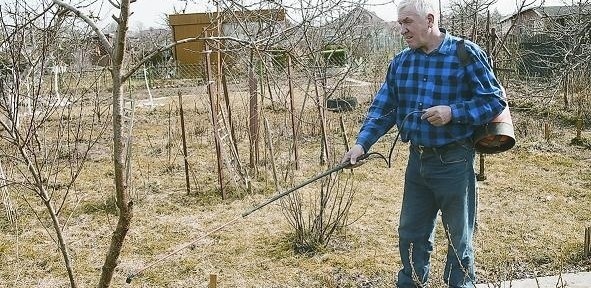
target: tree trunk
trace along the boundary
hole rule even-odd
[[[127,186],[124,172],[125,170],[125,155],[124,138],[122,134],[123,126],[123,96],[122,85],[125,80],[122,76],[122,65],[126,51],[126,34],[128,27],[130,0],[124,0],[120,2],[120,15],[118,19],[118,28],[116,36],[114,40],[111,75],[113,83],[113,153],[115,185],[116,204],[119,211],[119,215],[116,228],[112,235],[110,246],[103,265],[98,287],[103,288],[109,287],[115,269],[117,265],[117,261],[122,249],[125,238],[130,226],[133,214],[133,203],[130,199],[129,191]]]
[[[129,229],[133,213],[132,214],[133,203],[130,199],[129,192],[125,184],[124,173],[125,169],[124,144],[122,134],[122,115],[123,103],[121,82],[119,77],[120,69],[113,69],[113,146],[114,173],[115,181],[116,204],[119,211],[119,216],[116,228],[112,235],[110,246],[103,267],[98,287],[109,287],[115,269],[117,265],[117,260],[121,252],[124,240]]]

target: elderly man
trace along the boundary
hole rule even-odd
[[[399,248],[403,268],[398,272],[397,287],[424,287],[428,279],[436,219],[440,210],[448,241],[447,259],[443,278],[450,287],[472,287],[475,281],[474,266],[474,256],[472,242],[475,218],[476,186],[474,168],[474,150],[471,138],[476,127],[490,121],[506,107],[501,87],[493,73],[484,52],[475,44],[461,39],[438,27],[438,12],[436,0],[402,0],[398,7],[398,20],[400,31],[409,46],[394,57],[389,66],[385,81],[375,97],[354,146],[344,155],[343,160],[355,163],[358,157],[367,152],[373,144],[396,124],[403,142],[410,142],[399,227]],[[458,47],[464,50],[470,59],[469,64],[463,65],[458,56]]]

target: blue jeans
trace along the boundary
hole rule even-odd
[[[476,213],[476,183],[474,168],[474,150],[468,143],[440,149],[421,149],[414,146],[410,146],[410,153],[406,171],[404,191],[399,228],[399,247],[403,267],[398,274],[398,287],[402,288],[413,287],[426,287],[430,268],[430,257],[433,250],[436,220],[439,211],[441,211],[442,221],[448,240],[447,258],[443,278],[449,287],[475,287],[474,258],[472,242]]]

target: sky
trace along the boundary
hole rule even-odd
[[[186,7],[185,13],[194,13],[207,11],[205,4],[200,4],[190,3],[186,1],[172,0],[138,0],[131,6],[134,13],[131,18],[131,29],[148,28],[152,27],[157,28],[165,26],[165,14],[170,14],[180,11]],[[375,4],[367,7],[381,18],[387,21],[392,21],[396,20],[396,7],[392,0],[368,0]],[[512,14],[522,2],[522,0],[498,0],[494,7],[504,16]],[[538,5],[543,1],[545,6],[554,5],[562,5],[565,1],[569,2],[573,0],[527,0]],[[210,11],[215,11],[215,7],[209,6]],[[445,8],[447,0],[441,0]],[[197,2],[203,3],[207,1],[198,0]]]

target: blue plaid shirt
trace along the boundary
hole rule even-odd
[[[439,48],[428,54],[418,49],[406,49],[397,54],[391,62],[384,82],[374,99],[367,116],[356,141],[367,151],[373,144],[396,124],[400,133],[402,141],[429,147],[438,147],[456,141],[471,137],[477,126],[487,123],[503,111],[506,103],[501,87],[493,73],[485,54],[475,43],[465,40],[466,53],[473,59],[468,66],[461,66],[455,43],[461,39],[451,35],[441,28],[445,36]],[[446,105],[451,107],[452,119],[448,124],[438,127],[431,125],[426,119],[422,121],[420,111],[438,105]]]

